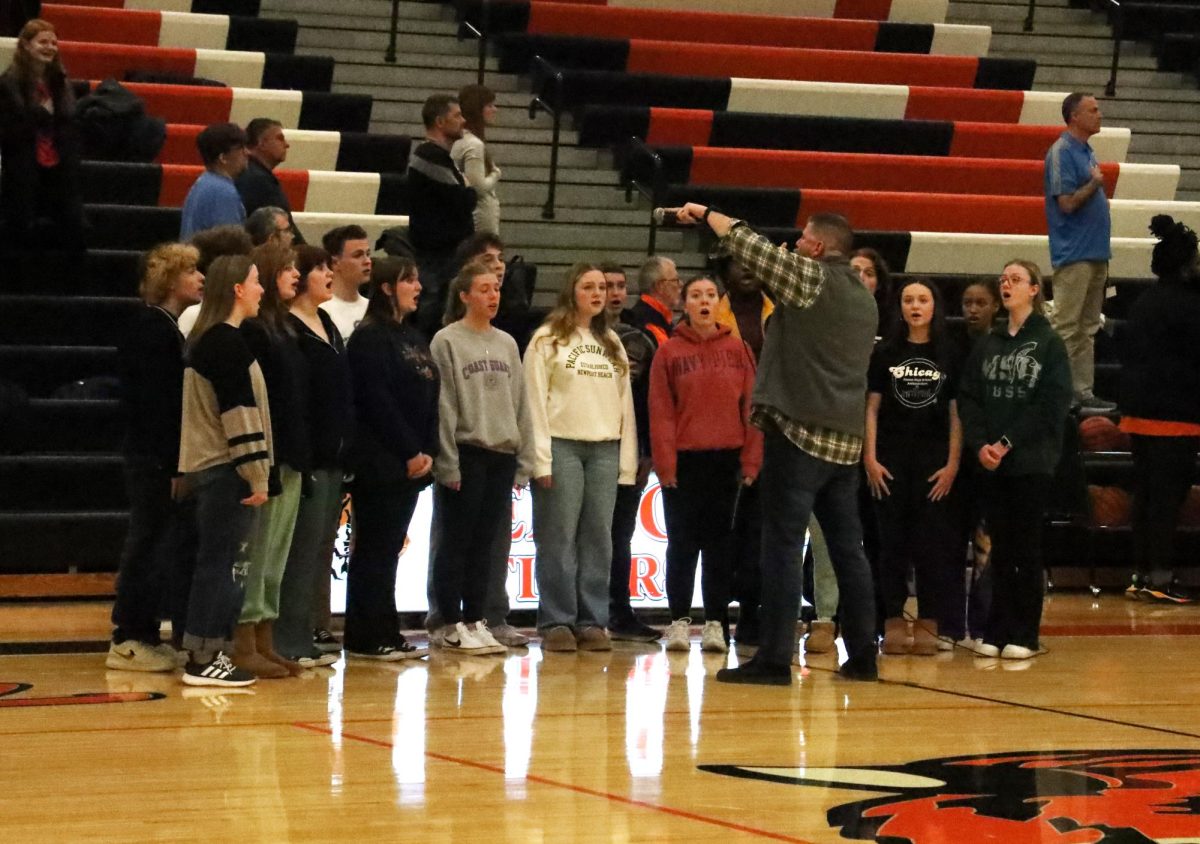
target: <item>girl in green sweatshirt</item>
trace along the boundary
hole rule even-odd
[[[1009,318],[977,343],[966,365],[959,396],[966,455],[973,455],[984,471],[984,509],[992,538],[992,563],[995,579],[989,623],[976,655],[1020,659],[1038,654],[1044,578],[1041,543],[1044,508],[1061,451],[1064,424],[1072,398],[1069,362],[1063,342],[1041,312],[1043,300],[1040,272],[1036,264],[1019,260],[1008,262],[1000,278],[1002,302]]]

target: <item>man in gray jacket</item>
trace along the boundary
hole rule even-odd
[[[877,679],[873,581],[863,547],[857,496],[865,419],[866,376],[878,319],[876,304],[848,262],[854,233],[843,216],[823,213],[811,216],[793,253],[778,247],[740,221],[691,202],[677,211],[680,223],[706,223],[721,240],[720,247],[762,282],[777,304],[766,331],[752,402],[751,421],[764,431],[764,461],[759,481],[763,504],[761,637],[756,657],[734,669],[721,669],[716,678],[721,682],[789,685],[801,591],[801,555],[809,517],[814,514],[824,530],[841,593],[840,621],[849,658],[839,672],[849,679]]]

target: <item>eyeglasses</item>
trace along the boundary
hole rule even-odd
[[[1001,275],[998,280],[1001,285],[1007,283],[1011,285],[1017,285],[1023,283],[1033,284],[1032,280],[1020,276],[1010,275]]]

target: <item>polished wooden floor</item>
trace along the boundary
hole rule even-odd
[[[241,691],[183,688],[176,677],[107,671],[98,652],[0,656],[0,731],[5,769],[0,826],[5,842],[187,841],[624,842],[764,840],[806,842],[858,840],[939,844],[1053,842],[1200,842],[1200,609],[1151,607],[1110,596],[1053,595],[1048,602],[1044,656],[1022,664],[976,659],[966,652],[881,659],[883,683],[850,683],[833,676],[834,658],[811,660],[788,689],[718,685],[711,675],[738,657],[666,653],[658,646],[619,645],[611,654],[542,654],[537,647],[503,658],[433,658],[399,666],[353,662]],[[34,627],[57,609],[65,639],[86,640],[103,621],[103,607],[0,606],[0,642],[33,641]]]

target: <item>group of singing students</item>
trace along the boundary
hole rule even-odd
[[[366,232],[354,225],[334,229],[318,247],[273,237],[247,254],[206,255],[190,244],[160,245],[144,258],[141,309],[121,349],[122,379],[132,420],[126,467],[133,519],[118,582],[109,667],[149,671],[182,670],[185,684],[229,686],[291,676],[338,656],[395,662],[429,653],[402,635],[395,603],[396,570],[419,493],[433,485],[428,621],[430,646],[471,656],[503,653],[530,640],[506,622],[512,489],[531,485],[539,634],[545,652],[609,651],[612,639],[656,641],[663,633],[640,622],[630,608],[630,541],[642,491],[652,468],[660,481],[667,534],[668,649],[688,649],[697,558],[702,554],[703,650],[725,652],[733,638],[755,656],[717,674],[725,682],[790,684],[806,533],[813,538],[817,615],[805,649],[814,654],[832,650],[836,617],[850,657],[841,675],[874,680],[881,632],[883,653],[930,655],[963,643],[981,656],[1036,656],[1042,603],[1041,524],[1073,391],[1065,347],[1043,314],[1043,281],[1035,263],[1013,259],[994,281],[973,283],[963,291],[961,332],[949,329],[940,288],[922,279],[894,285],[878,253],[852,249],[853,231],[838,214],[813,215],[793,252],[713,209],[688,204],[676,212],[680,223],[710,226],[719,239],[715,272],[681,281],[671,260],[650,258],[638,273],[641,294],[630,308],[626,272],[614,264],[577,264],[566,274],[553,307],[537,329],[513,335],[497,327],[506,270],[498,237],[476,234],[460,248],[457,273],[444,285],[441,327],[431,334],[414,319],[423,293],[418,265],[408,257],[371,258]],[[328,633],[329,565],[348,489],[354,526],[342,644]],[[968,622],[964,572],[967,537],[983,516],[991,539],[991,597]],[[367,294],[334,301],[335,276],[363,284]],[[878,542],[868,563],[862,524],[878,522]],[[177,316],[199,301],[199,315],[184,338]],[[158,639],[164,592],[175,639]],[[918,612],[909,625],[904,612],[914,571]],[[176,562],[165,574],[153,558],[167,546]],[[728,608],[736,598],[740,617],[731,637]]]

